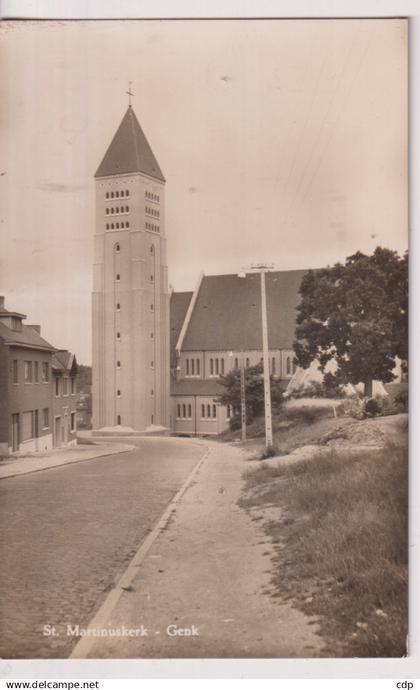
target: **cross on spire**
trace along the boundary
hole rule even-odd
[[[127,92],[126,93],[129,97],[129,107],[131,107],[131,99],[134,95],[131,90],[132,81],[129,82],[129,87]]]

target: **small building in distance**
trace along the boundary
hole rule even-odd
[[[66,350],[56,350],[52,358],[53,390],[53,441],[54,447],[69,446],[76,445],[77,441],[76,435],[77,427],[76,413],[77,409],[77,374],[78,368],[75,355]]]
[[[171,329],[171,427],[175,433],[193,435],[217,435],[229,426],[230,410],[217,401],[224,389],[218,377],[240,367],[242,357],[245,369],[262,362],[262,331],[260,275],[252,272],[243,276],[233,275],[201,276],[194,292],[172,292],[170,305]],[[305,270],[266,272],[266,291],[270,374],[284,380],[285,387],[295,371],[293,346],[296,318],[296,309],[300,300],[299,289]]]
[[[53,366],[58,363],[55,352],[61,357],[60,352],[42,337],[39,325],[27,325],[22,322],[27,318],[24,314],[7,310],[4,301],[4,297],[0,297],[0,457],[13,453],[22,453],[51,450],[56,444],[54,421],[54,415],[58,408],[55,402],[55,378],[53,374]],[[71,370],[74,380],[78,369],[72,356]],[[71,442],[73,436],[69,435],[67,439]],[[68,364],[63,368],[68,371]],[[64,370],[60,376],[65,376]],[[71,429],[71,416],[69,422]]]

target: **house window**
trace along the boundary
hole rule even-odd
[[[224,358],[222,358],[221,361],[221,373],[223,376],[224,372]]]
[[[200,374],[200,361],[198,358],[196,361],[196,371],[198,377]]]
[[[18,360],[13,360],[12,365],[12,379],[14,384],[18,384]]]
[[[213,418],[216,418],[216,406],[214,403],[212,407],[213,414]]]
[[[111,229],[114,229],[114,223],[111,224]]]
[[[21,419],[22,422],[21,427],[21,440],[26,441],[34,438],[34,418],[33,411],[22,412]]]
[[[42,411],[42,425],[44,429],[49,428],[50,423],[49,422],[49,408],[44,408]]]
[[[50,375],[49,364],[48,362],[42,362],[42,381],[46,383],[48,383],[50,379]]]
[[[106,226],[106,230],[109,230],[109,225],[107,222]]]
[[[64,378],[63,379],[63,396],[68,396],[68,378],[66,377]]]
[[[151,339],[154,339],[154,334],[152,331],[150,335]]]
[[[73,377],[70,379],[71,383],[71,395],[74,395],[76,392],[76,382],[75,377]]]
[[[126,206],[125,209],[128,214],[129,211],[129,206]]]
[[[213,375],[214,373],[214,362],[212,357],[210,360],[210,375]]]
[[[275,374],[276,372],[276,361],[274,356],[272,359],[272,373]]]
[[[75,412],[71,412],[70,417],[70,426],[71,432],[75,432],[76,430],[76,414]]]
[[[291,358],[289,357],[287,357],[286,362],[286,371],[287,375],[290,375],[291,373]]]
[[[177,406],[177,417],[180,418],[181,416],[181,407],[179,403]]]
[[[154,282],[154,277],[152,274],[150,277],[151,282]]]
[[[154,254],[154,245],[151,245],[150,249],[150,253],[153,254]]]
[[[203,403],[201,406],[201,418],[204,419],[205,417],[205,406]]]
[[[116,229],[119,229],[119,224],[117,221],[116,225]],[[117,251],[119,251],[118,249]]]
[[[192,417],[192,408],[191,404],[188,404],[188,418],[191,419]]]
[[[30,361],[24,361],[24,379],[25,383],[32,383],[32,362]]]
[[[55,394],[57,398],[60,394],[60,381],[59,377],[56,377],[55,380]]]

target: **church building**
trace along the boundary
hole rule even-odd
[[[96,198],[96,229],[94,243],[93,329],[93,429],[100,429],[120,425],[140,431],[153,427],[168,427],[170,422],[169,403],[169,298],[166,256],[165,217],[165,178],[130,104],[95,174]]]

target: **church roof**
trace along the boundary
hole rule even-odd
[[[242,278],[235,275],[225,275],[205,276],[202,281],[197,298],[182,345],[182,351],[205,350],[262,350],[262,344],[260,274],[251,273]],[[269,349],[292,349],[295,335],[296,308],[300,301],[299,289],[305,270],[272,271],[266,274],[266,294]]]
[[[165,179],[157,161],[139,123],[132,107],[129,106],[106,152],[104,157],[95,174],[96,178],[123,174],[141,172],[164,183]]]
[[[186,315],[191,298],[193,294],[192,292],[173,292],[170,299],[170,341],[171,363],[171,367],[176,365],[175,349],[182,326]]]

